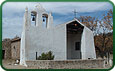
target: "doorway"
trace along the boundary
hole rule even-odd
[[[66,25],[66,30],[67,36],[66,34],[67,38],[67,59],[81,59],[82,58],[81,54],[82,56],[81,51],[81,41],[83,29],[84,27],[76,21],[75,21],[73,22],[72,22]]]

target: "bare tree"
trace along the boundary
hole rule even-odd
[[[103,36],[102,41],[103,39],[102,43],[102,47],[106,57],[108,58],[108,62],[109,61],[109,57],[111,50],[113,47],[112,46],[108,46],[107,47],[108,43],[110,44],[113,44],[113,39],[112,39],[105,35],[108,34],[106,33],[113,32],[113,13],[111,9],[107,12],[106,16],[104,13],[102,20],[98,23],[100,24],[100,28],[102,28],[102,38]],[[111,42],[112,43],[110,43],[110,42]]]
[[[95,46],[98,47],[99,51],[99,55],[103,58],[105,55],[109,60],[109,55],[112,50],[113,46],[112,47],[113,43],[113,40],[112,35],[110,36],[108,36],[109,32],[111,34],[113,33],[113,12],[111,8],[107,13],[103,15],[101,20],[97,20],[99,19],[94,17],[88,16],[80,16],[80,18],[78,18],[79,21],[85,25],[90,29],[93,31],[94,35],[95,37],[96,35],[95,40]]]
[[[94,36],[96,34],[97,26],[99,20],[97,20],[99,19],[94,17],[88,16],[80,16],[80,18],[78,20],[85,25],[94,32]]]

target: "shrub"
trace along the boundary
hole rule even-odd
[[[50,51],[46,53],[42,53],[41,56],[38,57],[37,60],[53,60],[54,59],[54,55],[53,55],[52,51]]]

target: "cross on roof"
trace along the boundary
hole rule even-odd
[[[76,18],[76,15],[78,12],[77,13],[75,8],[73,12],[74,12],[74,18]]]

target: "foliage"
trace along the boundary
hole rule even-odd
[[[79,21],[85,25],[94,32],[94,35],[105,33],[107,33],[113,30],[113,12],[111,8],[105,15],[104,13],[101,20],[97,19],[99,18],[88,16],[80,16],[78,19]]]
[[[88,16],[80,16],[80,18],[78,20],[89,28],[90,30],[95,31],[96,31],[97,27],[97,24],[99,20],[97,20],[99,19],[94,17]],[[95,34],[95,33],[94,32],[94,34]]]
[[[53,60],[54,58],[54,54],[53,56],[52,51],[50,51],[46,53],[42,53],[41,56],[38,57],[37,60]]]
[[[109,55],[111,52],[112,50],[113,52],[113,13],[111,9],[106,13],[108,14],[104,14],[102,19],[103,20],[99,21],[99,28],[102,28],[102,31],[99,37],[99,41],[98,39],[97,42],[100,42],[101,46],[100,45],[101,53],[102,54],[100,54],[103,59],[104,55],[106,57],[109,59]],[[101,39],[101,43],[100,41]],[[98,30],[99,30],[99,29],[98,28]],[[111,34],[111,35],[110,36],[110,34]]]
[[[104,58],[104,56],[107,57],[107,53],[110,53],[108,54],[113,53],[113,32],[111,33],[104,34],[105,36],[107,37],[103,38],[103,34],[102,34],[99,35],[94,37],[95,42],[94,40],[96,49],[97,58],[98,56]],[[104,38],[105,40],[103,44],[102,44],[103,40]],[[105,47],[103,47],[103,45],[104,44]]]
[[[79,21],[85,25],[90,29],[92,30],[95,37],[95,46],[97,50],[98,50],[97,55],[101,56],[103,58],[105,55],[107,57],[113,50],[113,12],[111,8],[108,12],[102,15],[102,19],[100,20],[97,18],[89,16],[80,16],[80,18],[78,18]]]

